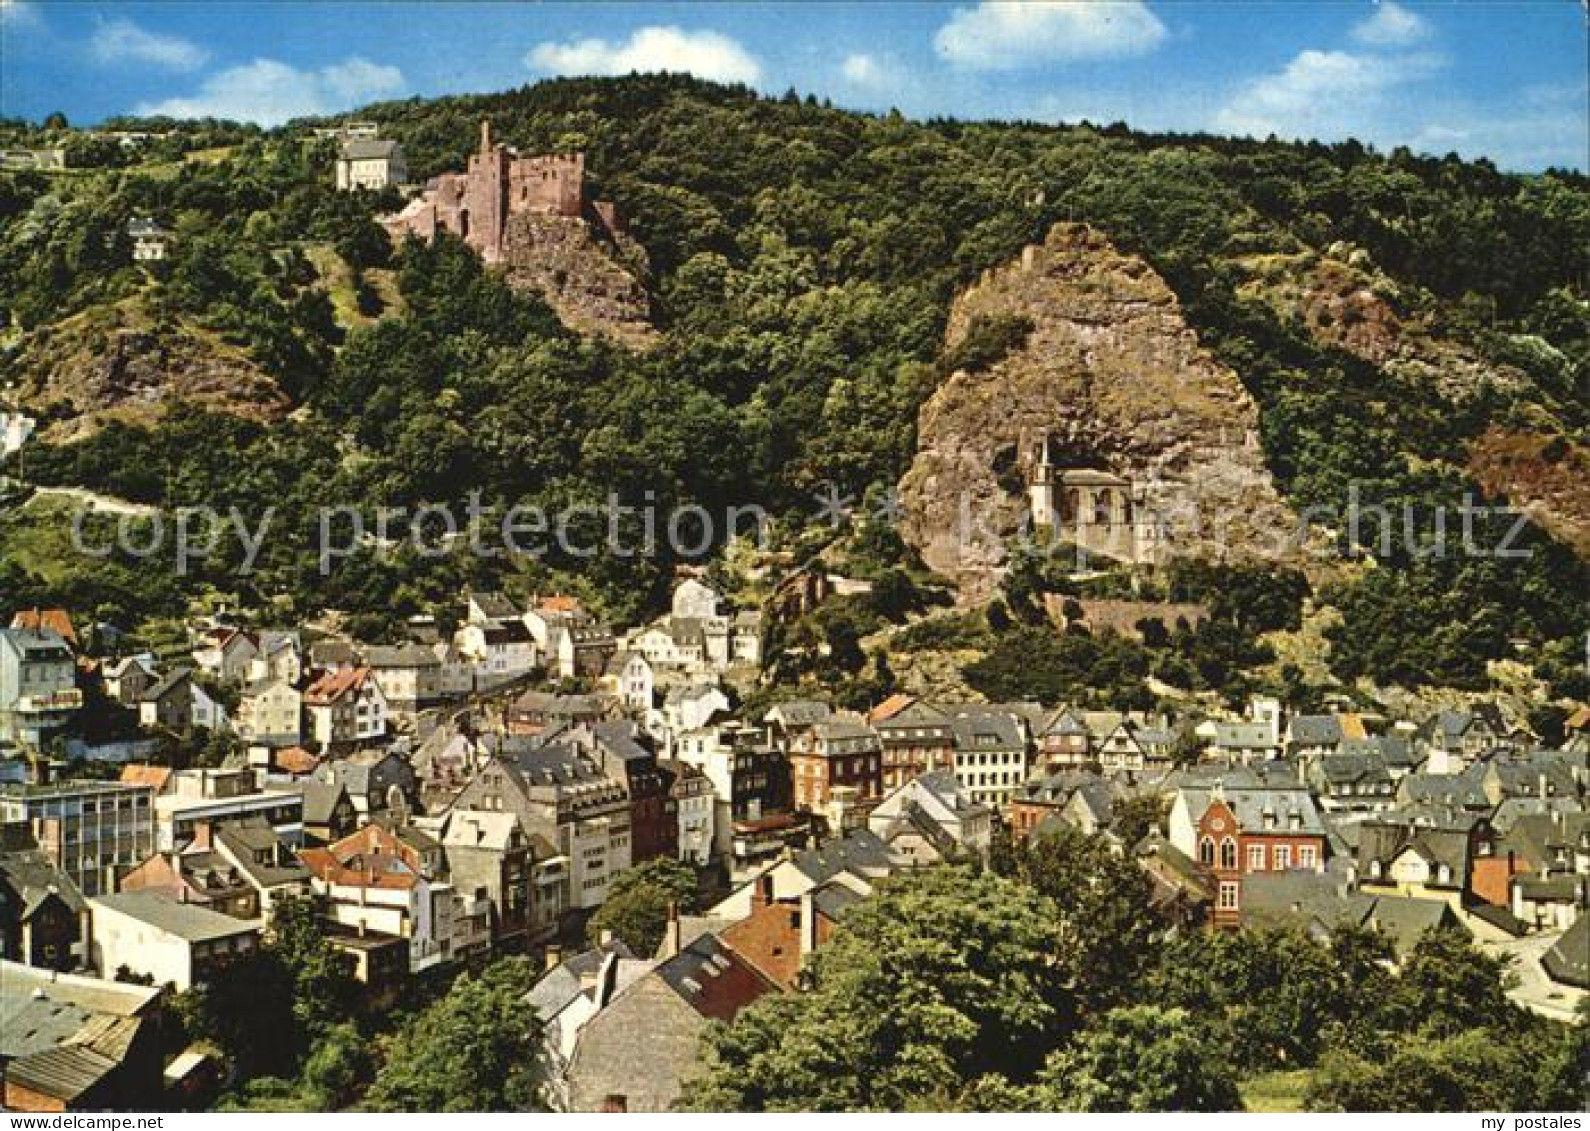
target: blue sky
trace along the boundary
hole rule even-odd
[[[1302,3],[1078,0],[1071,3],[806,3],[690,4],[230,2],[93,3],[82,0],[0,0],[0,111],[35,120],[56,109],[81,124],[119,113],[213,114],[275,124],[297,115],[335,112],[383,98],[507,89],[551,75],[679,70],[779,93],[791,87],[855,108],[983,118],[1124,121],[1138,127],[1337,140],[1351,135],[1380,146],[1489,157],[1507,169],[1534,170],[1550,165],[1590,168],[1587,12],[1581,0]]]

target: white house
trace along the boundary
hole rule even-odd
[[[375,138],[351,138],[342,142],[336,163],[336,185],[340,191],[365,190],[375,191],[404,183],[408,176],[405,156],[401,146],[395,140]]]
[[[261,923],[225,915],[193,903],[185,903],[155,890],[137,890],[90,899],[92,931],[91,950],[94,964],[103,977],[112,978],[124,968],[132,974],[152,977],[156,985],[171,984],[180,992],[204,980],[213,969],[229,959],[249,953],[259,946]]]

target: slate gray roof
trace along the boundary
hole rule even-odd
[[[1391,776],[1377,752],[1338,752],[1323,755],[1319,760],[1319,773],[1324,782],[1333,788],[1349,784],[1359,787],[1372,785],[1386,787],[1385,794],[1390,795]]]
[[[141,1016],[153,1011],[161,993],[155,988],[71,975],[60,975],[53,971],[34,968],[0,959],[0,1042],[13,1032],[5,1022],[6,1013],[19,1008],[28,1001],[44,999],[72,1005],[85,1012],[125,1017]]]
[[[1398,797],[1404,802],[1431,801],[1467,808],[1490,810],[1491,803],[1477,778],[1471,774],[1449,775],[1414,773],[1403,778],[1399,784]]]
[[[571,957],[549,971],[527,992],[522,1000],[532,1008],[538,1019],[545,1023],[563,1011],[582,991],[582,980],[588,975],[595,975],[608,955],[615,955],[622,960],[637,961],[636,957],[622,941],[617,938]]]
[[[303,795],[303,817],[306,824],[327,825],[334,815],[338,799],[347,795],[346,786],[340,781],[302,780],[282,788],[297,789]]]
[[[1344,739],[1340,719],[1334,715],[1299,715],[1292,718],[1289,727],[1290,742],[1295,746],[1312,746],[1337,745]]]
[[[0,902],[4,899],[6,886],[15,891],[20,901],[20,918],[27,918],[41,904],[52,895],[59,897],[72,912],[79,913],[86,909],[86,903],[81,892],[72,880],[48,861],[41,851],[24,850],[0,854]]]
[[[1077,737],[1088,736],[1090,733],[1087,727],[1068,710],[1062,709],[1054,715],[1042,733],[1049,735]]]
[[[987,806],[973,800],[969,794],[962,789],[953,771],[946,769],[937,769],[919,775],[915,780],[916,784],[933,795],[944,806],[962,817],[980,814],[987,811]]]
[[[1407,953],[1426,930],[1459,925],[1448,905],[1442,901],[1348,891],[1332,876],[1293,870],[1281,873],[1256,873],[1244,878],[1242,896],[1244,924],[1260,925],[1299,925],[1319,936],[1339,926],[1372,927],[1387,935],[1399,953]]]
[[[1433,866],[1432,871],[1444,865],[1449,871],[1446,880],[1432,874],[1429,886],[1463,889],[1467,879],[1470,856],[1470,829],[1461,827],[1438,827],[1381,820],[1363,822],[1358,848],[1359,871],[1366,879],[1372,876],[1371,866],[1378,863],[1383,873],[1388,871],[1393,861],[1410,849]]]
[[[494,620],[518,619],[520,613],[514,602],[499,590],[471,593],[471,599],[485,617]]]
[[[115,910],[191,942],[204,942],[258,931],[258,924],[218,913],[194,904],[181,902],[161,893],[150,890],[137,890],[95,897],[90,904]]]
[[[148,688],[140,698],[140,702],[153,703],[160,701],[175,688],[191,678],[192,670],[185,667],[177,667]]]
[[[250,817],[244,820],[224,823],[216,828],[216,837],[236,858],[238,867],[257,885],[266,888],[309,880],[310,874],[289,847],[285,845],[272,827],[261,817]]]
[[[829,703],[813,700],[790,700],[773,705],[764,715],[764,722],[776,715],[785,727],[798,727],[809,726],[833,716],[833,711]]]
[[[1258,724],[1220,723],[1215,726],[1215,745],[1221,748],[1238,749],[1263,749],[1277,746],[1268,727]]]
[[[427,668],[440,666],[441,661],[434,651],[418,643],[409,643],[396,645],[373,645],[363,648],[365,663],[373,669]]]
[[[8,647],[20,657],[30,662],[63,662],[72,660],[72,652],[63,638],[52,629],[22,629],[0,628],[0,643]]]
[[[817,847],[796,853],[791,862],[803,874],[818,884],[846,871],[866,876],[885,874],[894,868],[892,855],[886,842],[869,830],[859,829]]]
[[[1338,753],[1376,756],[1389,768],[1407,769],[1417,765],[1420,760],[1406,736],[1388,734],[1371,736],[1363,739],[1347,739],[1338,745]]]
[[[1231,809],[1244,833],[1260,833],[1267,831],[1300,833],[1324,836],[1326,831],[1311,794],[1304,788],[1235,788],[1225,784],[1221,788],[1225,804]],[[1196,821],[1216,798],[1215,790],[1196,789],[1188,791],[1189,810]]]
[[[1585,989],[1590,989],[1590,913],[1582,911],[1576,920],[1561,937],[1542,957],[1542,963],[1549,976],[1555,981]]]
[[[399,148],[398,142],[392,139],[348,139],[341,144],[341,156],[347,160],[365,160],[391,158]]]
[[[833,921],[838,921],[850,908],[863,901],[865,897],[843,883],[831,881],[820,885],[811,891],[811,904],[823,915]]]
[[[958,715],[953,722],[956,749],[975,751],[983,750],[1025,751],[1026,741],[1020,725],[1014,717],[1003,713],[978,714],[974,715]]]

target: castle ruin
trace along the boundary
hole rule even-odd
[[[466,172],[442,174],[429,181],[424,191],[396,215],[384,218],[382,223],[395,240],[410,236],[429,241],[439,229],[452,233],[479,253],[486,263],[501,264],[507,259],[510,220],[517,215],[558,216],[585,221],[613,240],[623,233],[620,220],[613,202],[592,200],[587,195],[584,177],[584,155],[576,152],[526,156],[493,139],[489,119],[480,125],[480,147],[469,159]]]
[[[629,234],[612,202],[592,199],[587,188],[583,153],[562,153],[526,156],[493,139],[489,121],[481,121],[479,150],[469,157],[466,172],[438,175],[400,212],[381,221],[395,241],[411,237],[430,242],[440,230],[458,237],[489,265],[501,269],[511,287],[539,291],[566,325],[579,331],[606,334],[636,348],[647,348],[656,340],[650,322],[650,299],[643,281],[647,271],[645,250]]]

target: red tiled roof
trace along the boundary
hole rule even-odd
[[[904,693],[896,693],[891,695],[875,707],[869,715],[869,721],[875,723],[891,718],[916,702],[915,697]]]
[[[163,790],[173,772],[171,768],[157,765],[132,763],[123,765],[119,779],[122,784],[126,784],[152,787],[157,793]]]
[[[324,673],[307,688],[304,694],[304,703],[311,705],[330,705],[347,693],[361,688],[370,671],[369,667],[351,667],[337,669]]]
[[[389,831],[377,825],[368,825],[326,848],[304,849],[299,852],[304,865],[317,877],[327,882],[344,885],[394,889],[412,888],[419,880],[421,863],[418,854]]]
[[[582,606],[579,598],[565,595],[554,595],[540,599],[537,605],[537,610],[558,613],[575,613],[580,611]]]
[[[301,746],[292,746],[276,751],[275,764],[278,769],[292,774],[309,774],[319,766],[321,760]]]
[[[23,610],[15,613],[10,628],[37,631],[45,630],[53,631],[75,647],[78,643],[69,612],[62,608]]]

